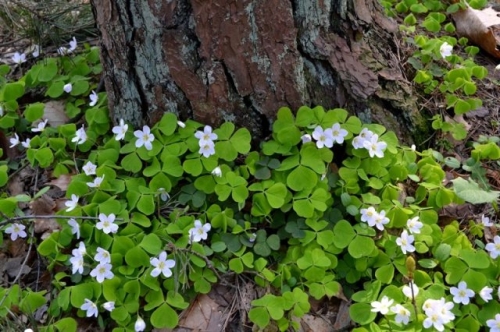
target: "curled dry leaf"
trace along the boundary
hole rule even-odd
[[[497,48],[497,45],[500,45],[500,17],[497,17],[500,13],[491,7],[480,10],[476,10],[470,7],[466,8],[466,9],[458,11],[452,15],[456,28],[457,32],[461,37],[465,37],[488,53],[496,58],[500,58],[500,52]]]

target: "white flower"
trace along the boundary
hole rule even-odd
[[[348,131],[342,128],[341,128],[339,123],[335,123],[332,127],[332,135],[333,141],[339,143],[337,144],[341,144],[344,142],[344,138],[348,135]]]
[[[496,314],[494,319],[490,319],[486,321],[487,326],[490,327],[490,332],[500,332],[500,314]]]
[[[20,143],[19,137],[16,132],[15,134],[14,132],[14,137],[12,137],[9,139],[11,146],[10,144],[10,148],[12,148],[16,146]]]
[[[78,240],[80,237],[80,226],[77,221],[73,218],[72,218],[68,220],[68,224],[71,228],[71,230],[72,234],[76,234]]]
[[[70,262],[72,265],[72,274],[76,274],[78,272],[79,274],[83,274],[84,266],[84,260],[83,256],[79,254],[79,251],[75,249],[73,252],[74,255],[70,258]]]
[[[67,93],[70,93],[72,90],[72,84],[70,83],[68,83],[63,86],[63,90]]]
[[[98,246],[96,255],[94,256],[94,260],[98,262],[99,263],[105,264],[106,263],[111,263],[111,260],[110,253],[106,250]]]
[[[71,41],[69,43],[70,49],[69,47],[68,52],[70,52],[70,53],[74,51],[77,47],[77,41],[75,37],[73,37]]]
[[[105,279],[111,279],[115,276],[114,275],[111,271],[112,265],[108,263],[99,263],[90,273],[91,276],[96,278],[96,279],[98,283],[102,283]]]
[[[312,138],[310,134],[305,134],[301,136],[302,143],[304,144],[312,141]]]
[[[424,320],[423,325],[425,328],[429,328],[432,326],[439,331],[443,331],[444,327],[443,325],[448,323],[453,320],[455,317],[451,310],[454,306],[453,302],[445,302],[444,297],[439,300],[428,299],[424,303],[423,308],[427,318]]]
[[[480,297],[484,300],[482,301],[488,302],[494,298],[492,296],[493,288],[486,286],[484,287],[483,287],[479,293]]]
[[[333,135],[332,129],[328,127],[325,131],[321,126],[317,126],[314,130],[312,134],[312,137],[316,140],[316,144],[318,148],[322,148],[325,147],[329,148],[333,147],[334,140]]]
[[[22,224],[16,223],[14,223],[5,229],[5,233],[8,234],[10,234],[11,238],[12,242],[13,241],[17,240],[18,236],[20,238],[25,238],[27,235],[28,234],[24,231],[26,227]]]
[[[120,119],[120,121],[119,125],[112,128],[112,132],[116,135],[115,138],[118,141],[124,139],[126,133],[128,129],[128,125],[126,124],[125,123],[123,119]]]
[[[453,296],[453,301],[458,304],[462,303],[462,304],[466,305],[470,303],[470,298],[474,297],[475,294],[473,290],[467,288],[467,284],[465,281],[461,281],[458,285],[458,289],[457,287],[452,287],[450,288],[450,292],[454,297]]]
[[[100,221],[96,224],[96,228],[103,231],[106,234],[112,233],[116,233],[118,231],[118,227],[119,226],[114,223],[115,218],[115,214],[111,214],[108,216],[102,213],[99,214],[99,219]]]
[[[170,198],[169,194],[168,194],[164,188],[159,188],[158,191],[160,192],[160,196],[161,200],[165,202],[169,200]]]
[[[88,176],[97,174],[96,173],[96,165],[89,161],[82,167],[82,169],[85,173]]]
[[[485,250],[487,250],[492,258],[495,259],[500,255],[500,236],[496,235],[494,238],[494,243],[489,243],[485,246]]]
[[[167,254],[165,251],[161,252],[158,258],[155,257],[150,259],[150,263],[154,268],[151,272],[151,277],[156,277],[162,273],[167,278],[173,275],[172,274],[171,268],[173,268],[176,264],[177,263],[173,260],[169,259],[167,261]]]
[[[3,116],[4,114],[4,110],[1,104],[0,107],[0,116]]]
[[[12,57],[12,61],[18,65],[23,63],[26,62],[26,55],[23,53],[15,52],[13,56]]]
[[[415,251],[415,247],[413,245],[414,240],[414,236],[412,235],[408,235],[408,233],[405,229],[401,234],[396,240],[396,242],[400,247],[404,255],[408,252],[413,252]]]
[[[384,315],[388,313],[389,311],[390,306],[393,304],[394,300],[390,299],[386,296],[385,295],[379,303],[379,301],[375,301],[371,303],[372,308],[371,311],[372,312],[379,312]]]
[[[145,330],[146,326],[145,322],[144,321],[141,317],[138,316],[137,321],[136,321],[134,326],[135,332],[141,332]]]
[[[385,211],[381,211],[377,216],[375,220],[375,227],[380,230],[384,230],[384,225],[390,222],[390,221],[385,215]]]
[[[410,311],[405,308],[402,305],[398,304],[394,305],[396,306],[391,307],[391,311],[396,314],[395,321],[397,323],[405,325],[409,323],[410,315]]]
[[[453,54],[452,53],[453,46],[452,46],[446,42],[444,42],[440,47],[440,53],[443,59],[444,58]]]
[[[98,315],[98,309],[95,303],[94,303],[88,299],[83,300],[85,301],[83,305],[79,308],[82,310],[86,311],[86,316],[89,317],[93,316],[97,317]]]
[[[79,256],[77,255],[84,256],[86,253],[86,247],[84,242],[80,241],[79,244],[78,248],[74,249],[73,248],[72,254],[75,256]]]
[[[484,227],[492,227],[494,225],[490,220],[489,218],[484,216],[484,213],[481,217],[481,221]]]
[[[79,197],[77,195],[73,194],[71,196],[71,200],[65,202],[65,206],[67,207],[66,211],[69,212],[76,208],[78,204]]]
[[[423,226],[423,223],[419,221],[419,217],[417,216],[413,218],[412,218],[407,221],[407,226],[410,232],[411,233],[416,234],[420,234],[420,230]]]
[[[63,47],[59,47],[57,50],[57,53],[60,55],[65,55],[69,53],[69,51],[66,47],[62,46]]]
[[[427,316],[423,322],[423,326],[427,329],[431,327],[432,326],[438,331],[443,331],[444,329],[442,318],[440,314],[436,311],[431,311]]]
[[[28,328],[29,329],[25,329],[24,332],[34,332],[32,329]]]
[[[194,224],[194,228],[191,228],[189,231],[190,242],[199,242],[202,240],[206,240],[209,232],[211,228],[211,224],[207,223],[206,222],[203,226],[200,220],[195,220]]]
[[[102,177],[96,177],[93,182],[87,182],[88,187],[95,188],[99,188],[104,178],[104,174]]]
[[[359,135],[358,136],[362,138],[364,140],[370,140],[371,138],[374,134],[373,132],[366,128],[363,128]]]
[[[115,302],[111,301],[107,302],[106,302],[102,305],[104,309],[110,312],[112,312],[115,308]]]
[[[34,48],[32,54],[33,57],[37,58],[40,54],[40,46],[36,44],[35,43]]]
[[[182,128],[185,128],[186,126],[186,124],[185,123],[181,121],[177,121],[178,126]]]
[[[215,146],[213,142],[211,141],[205,141],[203,145],[201,147],[200,145],[199,153],[203,155],[206,158],[210,157],[210,156],[215,154]]]
[[[253,233],[249,235],[249,242],[253,243],[253,241],[254,243],[257,237],[256,233]]]
[[[25,139],[27,140],[21,142],[21,145],[25,148],[27,149],[30,148],[30,140],[31,142],[30,138]]]
[[[359,136],[355,136],[352,141],[352,144],[355,150],[356,149],[364,148],[364,145],[365,139]]]
[[[367,222],[370,227],[373,227],[378,216],[378,214],[374,207],[370,207],[366,209],[361,209],[361,221]]]
[[[378,142],[378,135],[374,134],[373,135],[370,139],[365,140],[364,145],[367,150],[368,150],[370,157],[372,157],[376,156],[379,158],[383,158],[384,156],[384,151],[387,147],[387,143],[382,141]]]
[[[414,144],[411,145],[411,150],[416,151],[416,145]]]
[[[206,144],[204,143],[211,142],[212,142],[218,138],[217,134],[213,133],[212,131],[212,127],[208,125],[206,125],[203,132],[201,131],[197,131],[196,130],[195,137],[199,139],[199,146],[201,147]]]
[[[495,67],[495,71],[500,70],[500,64]]]
[[[76,137],[72,138],[72,142],[76,142],[77,144],[81,144],[85,143],[87,139],[87,135],[84,129],[84,125],[82,125],[82,127],[76,131],[75,136]]]
[[[409,285],[407,285],[403,286],[402,291],[405,296],[411,299],[418,296],[419,290],[418,286],[411,281],[410,281]],[[412,288],[413,290],[413,295],[412,292]]]
[[[43,132],[48,121],[48,119],[47,119],[43,121],[42,121],[37,124],[37,127],[33,128],[32,127],[32,132]]]
[[[139,148],[144,145],[147,150],[152,150],[152,142],[153,142],[155,138],[153,134],[151,134],[150,129],[148,126],[143,126],[143,130],[138,130],[134,132],[134,135],[137,139],[135,143],[135,147]]]
[[[220,167],[218,165],[217,167],[213,169],[211,173],[215,176],[220,177],[222,176],[222,172]]]
[[[98,101],[98,96],[97,94],[93,89],[92,92],[89,96],[90,100],[89,106],[93,107],[94,106],[96,105]]]

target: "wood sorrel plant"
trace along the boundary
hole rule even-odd
[[[482,230],[492,224],[471,222],[469,230],[456,222],[441,224],[437,211],[450,204],[459,204],[473,196],[482,195],[484,201],[496,200],[497,194],[477,189],[472,182],[446,187],[443,165],[451,162],[432,150],[420,152],[399,145],[395,134],[376,124],[364,124],[345,110],[301,107],[295,115],[287,108],[281,109],[273,126],[272,138],[262,143],[258,150],[252,151],[249,131],[227,122],[215,129],[192,121],[180,122],[174,114],[166,114],[153,127],[133,128],[122,121],[112,129],[102,97],[92,94],[90,86],[72,102],[76,114],[86,110],[80,125],[65,124],[55,128],[29,124],[45,117],[44,110],[18,112],[17,102],[34,73],[32,68],[20,81],[3,85],[0,102],[11,105],[0,120],[25,125],[9,136],[16,139],[15,133],[27,139],[28,128],[43,129],[29,135],[32,140],[24,149],[30,166],[53,170],[55,176],[69,172],[74,174],[66,192],[67,202],[57,215],[62,229],[37,244],[37,251],[49,261],[49,268],[56,268],[53,283],[56,297],[49,303],[48,313],[55,323],[39,329],[76,331],[75,313],[117,331],[176,327],[179,315],[197,295],[209,293],[215,282],[228,283],[246,273],[256,285],[270,288],[271,292],[254,301],[247,317],[262,330],[274,320],[280,330],[299,327],[293,319],[310,311],[310,298],[346,297],[352,299],[350,314],[357,331],[445,329],[475,331],[497,324],[500,307],[496,295],[499,273],[498,261],[500,236],[485,242]],[[32,200],[28,195],[9,197],[4,189],[0,202],[4,229],[12,239],[31,234],[32,226],[18,209],[18,202]],[[45,303],[44,292],[20,291],[17,286],[0,291],[4,299],[0,316],[5,317],[14,305],[24,313],[31,313]],[[493,142],[476,144],[473,158],[500,159],[499,147]],[[57,69],[52,79],[76,69],[68,65]],[[23,91],[4,99],[13,84],[23,86]],[[42,85],[49,90],[54,83],[50,80]],[[10,174],[9,164],[4,164],[5,177]]]
[[[456,39],[452,35],[455,31],[455,27],[448,15],[464,9],[468,6],[465,1],[452,1],[391,0],[383,2],[387,11],[393,15],[400,15],[403,19],[404,24],[399,27],[407,36],[404,41],[416,49],[408,61],[415,72],[414,82],[420,84],[426,94],[436,96],[437,91],[438,102],[448,109],[453,109],[452,114],[461,115],[482,106],[482,100],[474,97],[477,90],[477,81],[485,78],[488,74],[486,68],[477,64],[474,60],[474,56],[479,52],[479,48],[475,46],[469,46],[466,38]],[[460,140],[464,139],[467,134],[464,124],[450,119],[443,120],[443,116],[439,114],[434,117],[432,125],[433,129],[450,132],[455,139]],[[467,3],[474,8],[480,9],[488,3],[484,0],[474,0]],[[464,56],[460,55],[459,47],[462,47]]]

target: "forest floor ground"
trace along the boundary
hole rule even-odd
[[[250,308],[250,303],[259,291],[248,278],[239,276],[223,285],[216,286],[209,294],[199,296],[183,314],[178,332],[193,331],[204,325],[208,331],[232,331],[251,330],[246,321],[246,313]],[[436,132],[429,139],[426,146],[416,147],[421,150],[431,146],[445,156],[455,157],[462,162],[470,156],[471,144],[482,135],[500,137],[500,70],[495,69],[499,61],[480,53],[476,61],[487,68],[489,72],[488,78],[479,83],[477,96],[483,100],[483,106],[454,120],[464,123],[468,131],[468,137],[462,141],[456,141],[449,135]],[[56,272],[67,267],[57,267],[55,271],[49,271],[45,262],[36,251],[36,243],[49,233],[60,228],[59,224],[53,219],[35,219],[34,224],[35,241],[22,240],[12,241],[6,236],[0,251],[0,287],[9,287],[16,282],[22,287],[29,287],[36,291],[47,290],[49,298],[52,293],[52,281]],[[56,180],[48,170],[41,170],[23,167],[10,178],[7,188],[9,195],[26,193],[32,196],[42,188],[49,186],[49,191],[31,204],[26,204],[20,207],[26,215],[52,215],[64,202],[64,193],[71,178],[65,175]],[[333,326],[335,330],[349,329],[350,324],[347,299],[331,301],[313,301],[311,311],[315,315],[307,315],[301,322],[303,330],[323,331],[327,328]],[[14,52],[27,52],[30,44],[27,39],[16,39],[4,29],[0,29],[0,63],[11,63],[11,57]],[[463,221],[484,213],[480,206],[464,205],[454,209],[449,207],[441,212],[441,218]],[[486,175],[493,190],[500,190],[500,177],[499,166],[496,162],[488,165]],[[432,97],[421,97],[422,106],[432,114],[447,114],[441,105]],[[46,313],[43,309],[36,312],[34,317],[21,317],[28,328],[33,321],[43,323],[46,318]],[[94,331],[95,327],[83,318],[79,323],[79,331]],[[6,149],[3,158],[22,159],[22,155],[12,149]],[[9,147],[7,132],[0,135],[0,146]],[[56,54],[56,45],[47,48],[47,51]],[[457,177],[452,173],[461,171],[448,169],[451,179]],[[42,102],[47,101],[44,96],[38,96]],[[19,75],[20,71],[13,71],[13,75]],[[96,44],[95,39],[90,42]]]

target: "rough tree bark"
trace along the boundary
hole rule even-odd
[[[183,119],[191,118],[204,123],[217,125],[226,120],[245,126],[257,137],[266,137],[278,109],[284,105],[296,110],[302,105],[346,108],[366,122],[379,122],[396,131],[401,138],[416,138],[415,134],[425,132],[426,125],[418,110],[411,88],[402,71],[396,40],[397,24],[384,16],[383,10],[377,0],[139,0],[93,0],[97,24],[102,34],[102,60],[111,113],[115,120],[122,118],[136,125],[155,122],[166,112],[173,112]]]

